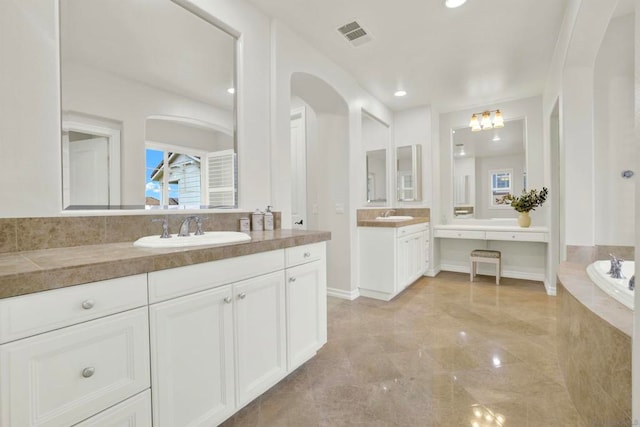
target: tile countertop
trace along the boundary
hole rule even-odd
[[[360,220],[356,223],[358,227],[388,227],[393,228],[402,227],[410,225],[429,222],[429,218],[423,217],[414,217],[413,219],[401,220],[386,220],[366,219]]]
[[[250,232],[252,241],[225,245],[158,249],[134,247],[132,242],[101,244],[0,254],[0,298],[4,298],[103,280],[228,258],[330,240],[331,232],[279,229],[274,231]]]
[[[633,311],[629,309],[602,291],[591,281],[586,272],[586,267],[582,264],[566,262],[559,263],[557,273],[558,279],[566,290],[570,294],[583,305],[595,314],[628,336],[632,336],[633,326]]]

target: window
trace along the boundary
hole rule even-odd
[[[145,192],[147,209],[156,206],[169,206],[187,208],[193,208],[203,206],[235,206],[236,194],[235,188],[236,172],[235,153],[231,150],[206,153],[186,149],[166,146],[155,144],[147,144],[146,153],[146,171]]]
[[[498,208],[511,207],[507,204],[502,204],[502,197],[512,192],[513,182],[513,169],[502,169],[500,170],[493,170],[489,171],[490,183],[490,208]]]

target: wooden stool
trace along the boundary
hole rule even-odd
[[[470,259],[470,281],[474,282],[474,277],[476,276],[476,272],[477,268],[476,263],[479,262],[492,263],[496,265],[496,284],[499,285],[501,269],[501,252],[494,250],[476,249],[471,252]]]

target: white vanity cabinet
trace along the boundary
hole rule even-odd
[[[424,274],[428,265],[428,223],[420,223],[402,227],[358,227],[360,254],[360,284],[359,289],[362,296],[384,300],[388,301]]]
[[[161,296],[174,295],[195,290],[199,291],[150,305],[151,356],[154,426],[216,425],[281,379],[286,373],[284,250],[279,250],[149,273],[149,290],[153,301]],[[222,279],[228,284],[219,284]]]
[[[327,341],[326,273],[325,242],[286,249],[286,302],[287,324],[287,363],[289,372],[294,370],[316,354],[316,353]]]
[[[149,336],[146,291],[146,274],[0,300],[0,310],[3,326],[0,340],[0,427],[26,426],[67,426],[76,424],[109,408],[117,408],[121,416],[125,416],[128,409],[127,399],[149,389]],[[104,293],[105,286],[130,290],[116,299]],[[139,426],[146,425],[141,414]]]

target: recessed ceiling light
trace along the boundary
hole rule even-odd
[[[232,88],[228,88],[227,91],[230,94],[235,94],[235,88],[231,87]]]
[[[467,1],[465,0],[445,0],[445,6],[449,8],[454,8],[458,7],[462,5]]]
[[[399,90],[394,93],[394,96],[398,97],[402,97],[407,95],[407,92],[403,90]]]

